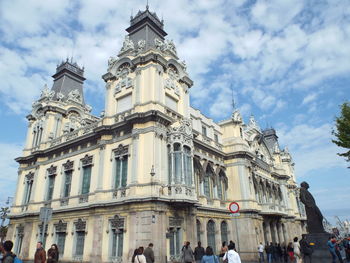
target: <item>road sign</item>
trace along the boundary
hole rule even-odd
[[[234,214],[239,212],[240,208],[239,204],[236,202],[232,202],[229,204],[229,208],[230,212]]]
[[[39,218],[41,221],[50,221],[50,220],[52,216],[52,208],[45,207],[41,207],[40,209],[40,213]]]

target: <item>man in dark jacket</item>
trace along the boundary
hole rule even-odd
[[[205,255],[205,251],[203,247],[202,248],[201,243],[202,242],[198,241],[198,246],[195,248],[194,253],[195,260],[197,263],[201,262],[202,257]]]
[[[42,242],[39,241],[37,244],[37,248],[34,256],[34,263],[46,263],[46,253],[43,247],[42,246]]]
[[[13,263],[16,256],[17,255],[13,254],[11,250],[12,250],[13,246],[13,242],[9,240],[8,240],[4,242],[3,247],[5,251],[5,254],[2,260],[3,263]]]
[[[310,262],[311,263],[312,261],[312,252],[313,252],[312,248],[309,244],[306,239],[306,235],[304,234],[302,234],[302,238],[299,242],[302,254],[303,254],[304,263]],[[306,260],[308,257],[308,261]]]
[[[154,260],[153,244],[154,243],[150,243],[143,253],[146,259],[146,262],[149,263],[154,263],[155,259]]]

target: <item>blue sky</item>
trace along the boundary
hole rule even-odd
[[[318,1],[286,0],[229,1],[219,0],[195,1],[187,0],[169,1],[149,0],[150,9],[164,19],[168,38],[174,40],[180,58],[185,60],[190,74],[195,83],[191,90],[191,104],[216,121],[229,118],[232,112],[231,100],[233,92],[236,103],[246,121],[252,113],[262,128],[273,127],[277,130],[281,145],[289,147],[296,165],[296,175],[299,181],[308,181],[322,211],[331,221],[334,214],[350,220],[350,185],[348,164],[335,153],[342,151],[331,143],[334,120],[339,111],[339,105],[349,99],[350,82],[350,6],[347,0]],[[1,0],[0,5],[0,100],[0,117],[2,121],[0,132],[0,202],[4,202],[8,196],[13,196],[17,177],[17,164],[12,160],[21,154],[26,132],[27,123],[25,116],[30,112],[31,104],[39,95],[46,82],[51,87],[56,65],[67,57],[73,56],[78,63],[85,66],[85,91],[86,101],[93,106],[93,112],[98,115],[104,108],[104,84],[100,76],[106,72],[108,58],[117,54],[121,47],[129,22],[130,15],[145,7],[145,1],[92,0],[82,1],[54,0],[41,1],[25,0]]]

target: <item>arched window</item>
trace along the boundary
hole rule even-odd
[[[210,220],[207,224],[207,240],[208,246],[212,247],[214,252],[215,250],[216,252],[215,235],[215,225],[214,221]]]
[[[199,220],[196,220],[196,226],[197,238],[197,242],[201,241],[201,224]]]
[[[211,165],[209,163],[206,168],[206,170],[204,178],[204,183],[203,181],[204,187],[204,193],[203,193],[206,197],[211,198],[213,193],[212,194],[211,188],[213,187],[213,183],[212,179],[214,176],[214,171]]]
[[[227,242],[228,240],[228,226],[226,222],[224,221],[222,221],[221,224],[221,241],[224,242],[224,241]]]

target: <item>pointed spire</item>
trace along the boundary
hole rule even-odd
[[[147,0],[146,9],[147,10],[149,10],[149,5],[148,0]]]

